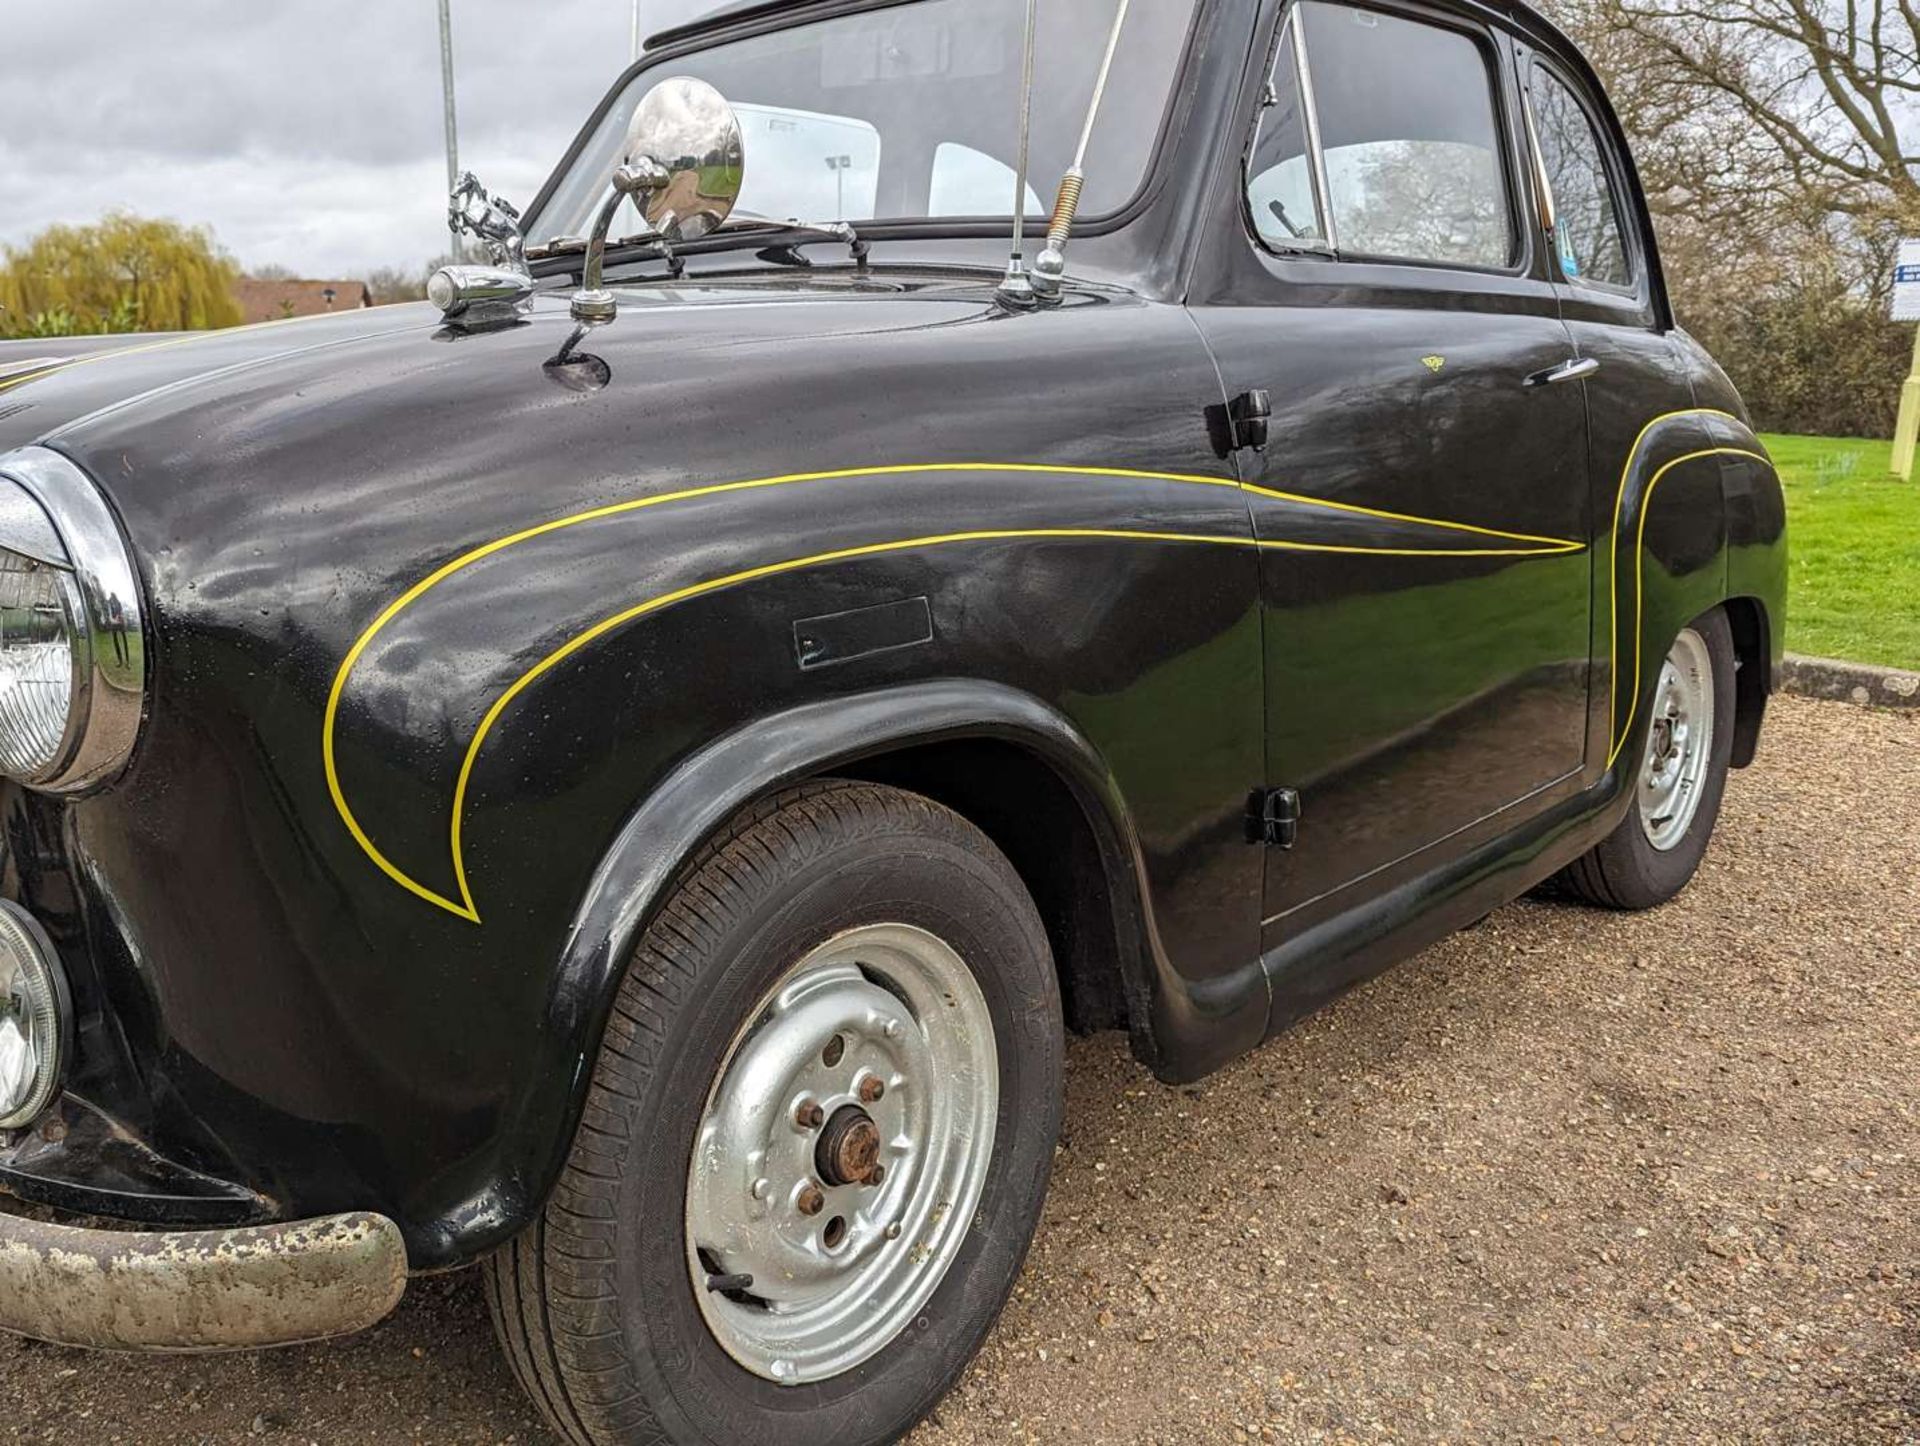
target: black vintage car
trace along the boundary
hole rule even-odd
[[[1658,906],[1696,870],[1730,769],[1751,760],[1781,648],[1785,536],[1778,481],[1725,376],[1675,324],[1620,127],[1574,47],[1517,0],[784,0],[659,36],[603,103],[524,219],[468,182],[454,209],[488,255],[435,276],[432,304],[0,361],[1,1188],[45,1208],[0,1216],[0,1326],[74,1344],[202,1350],[316,1339],[379,1320],[415,1274],[480,1262],[512,1366],[566,1441],[855,1445],[894,1440],[935,1403],[992,1326],[1036,1226],[1059,1126],[1064,1031],[1121,1028],[1161,1080],[1194,1080],[1376,971],[1540,884],[1619,909]]]

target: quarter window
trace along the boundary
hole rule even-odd
[[[1321,0],[1301,0],[1275,63],[1270,99],[1249,161],[1248,199],[1256,229],[1269,246],[1296,247],[1322,239],[1340,253],[1484,268],[1505,268],[1515,256],[1515,237],[1488,53],[1480,43],[1459,31]]]
[[[1622,287],[1631,286],[1632,278],[1623,241],[1619,207],[1598,135],[1588,114],[1571,90],[1554,74],[1536,66],[1531,98],[1535,133],[1555,212],[1554,236],[1558,263],[1566,277]]]
[[[1295,25],[1289,21],[1273,69],[1268,94],[1249,161],[1247,189],[1253,224],[1263,241],[1276,248],[1312,248],[1324,243],[1325,233],[1316,196],[1298,62]]]

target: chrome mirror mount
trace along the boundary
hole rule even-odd
[[[520,213],[510,203],[486,191],[471,171],[462,174],[449,196],[449,226],[453,231],[472,236],[486,247],[491,265],[455,264],[438,269],[428,281],[428,298],[451,320],[495,319],[513,313],[532,293],[533,281],[525,259],[524,237],[520,227]]]
[[[675,244],[705,236],[725,222],[740,196],[744,165],[744,144],[740,125],[729,103],[712,84],[689,77],[670,77],[653,87],[634,110],[620,163],[613,170],[610,193],[596,217],[587,245],[581,287],[572,298],[571,315],[584,324],[602,324],[615,318],[618,303],[603,284],[605,248],[613,217],[630,196],[652,230],[652,237],[670,258]]]

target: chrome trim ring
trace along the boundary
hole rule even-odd
[[[1689,628],[1680,633],[1664,664],[1654,693],[1651,724],[1638,789],[1638,815],[1645,836],[1656,851],[1669,852],[1685,839],[1696,816],[1709,772],[1715,726],[1713,669],[1709,648],[1699,633]]]
[[[0,899],[0,947],[10,950],[36,979],[41,995],[41,1007],[54,1018],[47,1057],[35,1079],[33,1088],[19,1107],[0,1116],[0,1130],[20,1129],[34,1123],[60,1094],[72,1053],[74,1028],[71,991],[60,959],[42,925],[28,910],[10,900]],[[31,1022],[6,1018],[7,1010],[0,1007],[0,1026],[31,1029]]]
[[[44,515],[45,528],[34,521],[25,500],[14,493],[0,509],[0,521],[13,524],[0,544],[62,569],[72,584],[64,589],[74,657],[72,702],[66,732],[54,763],[22,782],[49,792],[78,792],[109,780],[130,758],[144,712],[146,672],[144,620],[139,582],[132,555],[102,491],[84,471],[62,454],[38,446],[0,455],[0,476],[22,490]],[[57,537],[60,557],[46,556]]]
[[[965,1240],[984,1190],[999,1108],[999,1064],[993,1024],[983,993],[965,961],[944,940],[913,926],[880,923],[844,932],[806,955],[761,999],[717,1072],[696,1134],[685,1200],[686,1253],[694,1297],[714,1339],[744,1368],[779,1385],[798,1385],[830,1379],[875,1356],[902,1334],[940,1284]]]

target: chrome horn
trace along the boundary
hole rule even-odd
[[[714,86],[689,76],[661,80],[640,102],[630,123],[621,162],[611,174],[611,193],[595,219],[586,250],[581,287],[572,298],[571,313],[576,321],[594,325],[612,320],[618,310],[615,296],[603,286],[604,257],[609,229],[619,208],[630,196],[669,256],[676,243],[704,236],[724,223],[740,197],[745,153],[741,128],[731,106]]]

